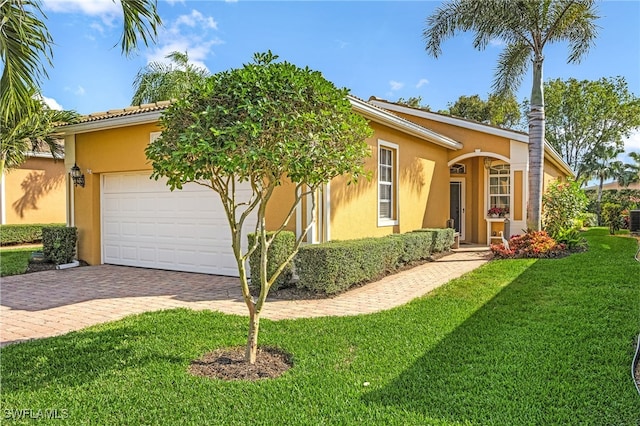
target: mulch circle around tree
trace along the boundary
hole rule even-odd
[[[196,360],[192,361],[188,369],[192,375],[230,381],[244,380],[249,381],[277,378],[292,367],[292,356],[277,348],[265,347],[258,347],[255,365],[250,364],[244,360],[245,347],[232,347],[219,349],[208,353]]]

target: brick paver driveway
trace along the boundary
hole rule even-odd
[[[130,314],[180,307],[215,310],[227,313],[247,315],[237,278],[107,265],[102,265],[5,277],[0,282],[0,345],[61,334],[96,324],[119,319]],[[401,305],[485,263],[490,255],[485,249],[461,249],[436,261],[419,266],[352,290],[333,298],[314,300],[270,300],[263,312],[263,317],[275,320],[306,317],[355,315],[380,311]]]

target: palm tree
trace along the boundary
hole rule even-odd
[[[0,0],[0,60],[4,66],[0,80],[0,128],[2,132],[3,152],[0,161],[0,173],[4,171],[5,160],[7,165],[13,164],[11,159],[20,159],[22,152],[10,152],[12,148],[22,147],[21,143],[7,143],[8,140],[19,141],[24,134],[25,129],[46,129],[50,121],[60,118],[61,113],[51,111],[46,113],[42,123],[34,125],[43,109],[39,96],[39,87],[43,79],[47,77],[47,66],[52,65],[52,50],[53,40],[46,26],[46,16],[41,9],[41,0]],[[127,55],[134,51],[141,40],[146,46],[155,39],[161,20],[157,12],[156,0],[120,0],[123,12],[124,27],[121,43],[122,52]]]
[[[63,146],[61,142],[61,136],[56,133],[56,126],[63,124],[71,124],[78,118],[78,114],[73,111],[52,110],[41,100],[35,99],[31,108],[37,108],[30,114],[24,115],[21,120],[10,125],[0,128],[0,137],[2,144],[0,151],[0,173],[20,166],[26,159],[26,153],[46,151],[52,154],[55,159],[63,154]]]
[[[201,81],[207,77],[209,73],[206,69],[190,64],[187,52],[180,52],[174,51],[165,57],[173,62],[170,64],[159,62],[152,62],[138,72],[133,84],[135,91],[132,100],[133,105],[174,99],[182,95],[197,82]]]
[[[580,174],[585,177],[585,180],[594,179],[598,179],[598,186],[596,204],[596,210],[598,218],[598,223],[601,224],[601,204],[604,182],[609,179],[623,179],[625,172],[625,164],[621,161],[617,160],[617,155],[625,151],[614,146],[602,146],[592,151],[586,155],[583,162],[580,166]]]
[[[632,152],[628,154],[634,162],[633,164],[625,164],[623,172],[618,178],[618,183],[623,187],[627,187],[633,183],[640,182],[640,152]]]
[[[533,82],[529,115],[529,198],[527,208],[527,227],[536,230],[541,228],[542,185],[543,173],[545,121],[543,87],[543,50],[548,43],[567,42],[569,46],[568,63],[579,63],[593,43],[597,34],[594,22],[597,18],[593,0],[451,0],[438,8],[427,20],[427,27],[424,31],[427,52],[437,58],[442,53],[441,46],[443,41],[459,32],[471,31],[476,34],[472,45],[479,50],[483,50],[494,40],[504,41],[506,46],[499,58],[493,88],[497,94],[506,95],[515,91],[519,86],[531,62],[533,70]]]

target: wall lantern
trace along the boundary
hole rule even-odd
[[[492,162],[492,158],[488,157],[485,157],[484,160],[484,165],[485,169],[489,170],[491,168]]]
[[[74,166],[71,168],[70,173],[75,186],[79,186],[84,187],[85,185],[85,177],[83,173],[82,175],[81,169],[74,162]]]

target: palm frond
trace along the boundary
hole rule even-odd
[[[495,73],[495,78],[492,87],[496,94],[502,96],[508,96],[517,90],[520,85],[529,65],[532,52],[531,47],[525,43],[520,42],[507,45],[499,56],[498,62]]]
[[[599,17],[593,0],[577,0],[571,1],[566,0],[555,2],[550,14],[552,21],[545,34],[545,41],[550,42],[567,41],[569,45],[568,63],[579,63],[594,44],[598,31],[598,26],[594,23]]]
[[[467,16],[472,13],[474,2],[462,0],[453,0],[438,7],[434,13],[427,18],[427,26],[423,33],[423,37],[426,43],[426,48],[427,53],[436,58],[442,53],[441,46],[443,41],[455,35],[456,31],[466,31],[471,29],[471,20],[472,16]]]
[[[46,64],[51,64],[53,40],[43,21],[46,17],[42,11],[39,0],[3,0],[0,4],[0,58],[4,65],[4,69],[0,78],[0,103],[2,109],[0,116],[3,120],[11,120],[11,116],[31,111],[31,97],[37,89],[42,79],[47,77]]]
[[[122,52],[128,55],[136,49],[140,40],[147,46],[156,40],[158,27],[162,24],[161,19],[157,12],[157,0],[120,0],[123,12],[124,28],[121,43]]]

